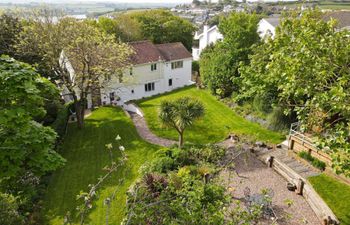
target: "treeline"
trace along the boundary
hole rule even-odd
[[[193,35],[195,28],[191,22],[174,15],[169,11],[158,9],[160,10],[144,10],[127,12],[118,14],[113,18],[101,17],[96,21],[94,23],[103,30],[109,34],[113,35],[118,39],[124,42],[127,42],[143,40],[150,40],[154,43],[159,44],[163,43],[180,42],[190,51],[192,47]]]
[[[350,103],[350,47],[349,30],[337,28],[337,21],[331,20],[325,22],[322,12],[311,11],[295,12],[285,15],[276,31],[275,37],[260,41],[256,32],[258,18],[254,15],[248,15],[243,13],[233,14],[220,22],[219,27],[224,36],[223,41],[205,50],[201,56],[200,69],[202,80],[212,93],[222,98],[229,97],[237,103],[242,105],[246,103],[256,104],[259,109],[267,113],[273,113],[275,118],[280,123],[294,121],[300,122],[302,129],[318,138],[317,144],[322,149],[332,155],[334,170],[350,177]]]

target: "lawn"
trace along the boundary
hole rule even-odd
[[[77,205],[76,197],[81,190],[88,191],[88,185],[97,183],[97,179],[106,173],[101,169],[109,163],[109,154],[105,147],[106,143],[113,143],[117,146],[115,138],[119,133],[122,139],[120,143],[125,147],[125,151],[128,156],[128,160],[126,166],[109,178],[99,190],[97,199],[87,221],[90,224],[105,224],[106,216],[106,208],[103,203],[104,199],[112,195],[116,191],[115,199],[112,200],[109,220],[110,224],[120,224],[125,212],[126,194],[127,189],[135,180],[139,176],[138,169],[144,162],[151,159],[154,155],[153,153],[160,147],[149,144],[141,140],[136,131],[131,121],[120,108],[104,107],[95,111],[86,120],[86,124],[84,130],[78,130],[75,124],[70,124],[68,131],[61,149],[61,153],[67,160],[65,167],[54,173],[50,181],[46,195],[44,199],[44,206],[43,213],[45,220],[45,224],[63,224],[63,218],[67,211],[74,212]],[[124,182],[121,185],[119,182],[120,178],[124,178]]]
[[[350,186],[338,181],[332,177],[322,174],[321,175],[309,178],[310,183],[312,184],[314,188],[336,215],[342,224],[350,225]]]
[[[284,136],[278,133],[266,129],[260,126],[259,124],[248,121],[238,115],[223,103],[219,101],[206,90],[200,90],[194,87],[186,87],[173,92],[139,101],[137,103],[143,111],[148,125],[153,132],[159,136],[175,140],[179,137],[174,129],[163,127],[160,120],[158,117],[160,103],[164,100],[174,99],[179,97],[188,96],[196,98],[204,104],[205,108],[205,116],[200,120],[195,122],[193,126],[185,130],[184,136],[185,142],[198,143],[213,143],[221,141],[227,137],[229,133],[234,133],[240,135],[244,135],[254,140],[259,140],[271,143],[279,143],[284,140]]]

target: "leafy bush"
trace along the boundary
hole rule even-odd
[[[199,74],[199,62],[197,61],[192,61],[192,72],[198,72]]]
[[[52,124],[51,127],[55,130],[59,137],[60,138],[62,138],[63,137],[65,133],[68,120],[68,118],[70,114],[70,110],[69,109],[73,106],[71,105],[73,104],[69,103],[65,105],[58,111],[56,119]]]
[[[253,224],[261,215],[261,206],[245,208],[240,208],[239,203],[233,210],[230,206],[232,199],[230,195],[226,190],[224,186],[215,179],[215,173],[221,169],[216,166],[225,154],[225,149],[212,145],[207,145],[201,146],[186,146],[182,149],[174,148],[159,151],[156,159],[146,164],[142,167],[143,177],[134,185],[129,190],[127,194],[127,212],[123,223],[134,224],[194,224],[203,225],[210,224],[227,224],[231,225],[238,224]]]
[[[319,160],[316,158],[315,157],[311,164],[315,167],[323,171],[324,171],[326,167],[326,163],[323,163],[325,162]]]
[[[0,224],[13,225],[17,225],[24,224],[24,220],[23,218],[18,211],[19,206],[18,205],[16,198],[13,196],[8,194],[0,193]]]
[[[274,107],[272,111],[268,116],[267,121],[268,119],[268,123],[269,129],[279,131],[288,129],[291,122],[291,119],[287,116],[284,113],[283,109],[280,107]]]
[[[264,113],[270,113],[272,110],[272,105],[271,107],[273,97],[267,93],[263,95],[256,95],[254,98],[253,102],[253,106],[255,110]]]
[[[312,156],[311,155],[311,154],[305,151],[302,151],[298,153],[299,157],[300,157],[310,162],[312,166],[313,166],[323,171],[326,167],[326,163],[323,162],[316,158]]]

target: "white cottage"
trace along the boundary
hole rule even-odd
[[[194,61],[195,60],[199,60],[201,52],[209,45],[217,42],[218,41],[223,39],[223,35],[219,32],[219,28],[216,26],[214,26],[210,28],[209,27],[208,25],[204,25],[203,30],[203,32],[199,34],[197,31],[194,37],[194,40],[198,40],[200,46],[192,48],[192,53]]]
[[[132,58],[133,65],[130,70],[126,70],[121,83],[118,78],[112,78],[101,90],[101,102],[103,105],[113,103],[122,104],[127,101],[139,99],[167,92],[192,84],[191,78],[192,62],[192,57],[190,52],[180,42],[163,44],[154,44],[149,41],[141,41],[129,43],[135,52]]]

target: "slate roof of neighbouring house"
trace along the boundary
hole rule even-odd
[[[331,12],[326,14],[323,18],[325,21],[329,21],[332,18],[338,21],[338,23],[337,27],[340,29],[341,29],[345,28],[350,29],[350,11],[334,11],[336,12]]]
[[[268,18],[264,18],[264,20],[265,20],[269,23],[274,27],[277,27],[280,23],[280,17],[270,17]]]
[[[132,57],[131,60],[133,64],[142,64],[159,61],[160,60],[168,61],[181,59],[188,58],[192,57],[191,53],[184,47],[182,43],[178,42],[174,43],[158,44],[154,44],[150,41],[138,41],[136,42],[130,42],[129,45],[133,48],[135,52]]]

